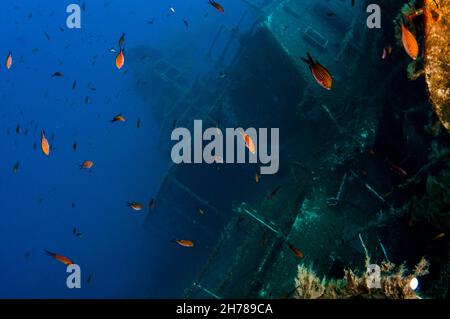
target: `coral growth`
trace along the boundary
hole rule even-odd
[[[407,274],[404,265],[397,266],[391,263],[384,262],[381,266],[380,279],[380,287],[371,289],[369,284],[370,280],[368,273],[357,275],[350,269],[345,271],[345,278],[337,280],[332,280],[320,279],[313,270],[302,265],[298,265],[298,276],[295,278],[296,290],[295,298],[300,299],[343,299],[356,298],[379,299],[420,299],[417,293],[410,286],[411,281],[417,277],[428,274],[428,261],[423,258],[415,267],[414,271]]]

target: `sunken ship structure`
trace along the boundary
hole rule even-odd
[[[365,273],[365,259],[369,254],[372,263],[393,262],[411,269],[425,256],[432,269],[420,284],[424,297],[445,298],[448,294],[450,267],[448,238],[433,240],[438,233],[448,234],[450,217],[450,152],[447,132],[441,128],[427,97],[424,80],[410,81],[406,77],[407,59],[394,35],[394,21],[404,3],[392,0],[383,2],[383,31],[367,29],[366,1],[357,1],[354,6],[348,1],[243,0],[249,7],[240,20],[257,17],[251,29],[243,33],[239,26],[220,25],[205,55],[205,61],[224,73],[214,72],[189,80],[184,69],[172,64],[170,56],[161,56],[157,50],[147,47],[129,49],[128,58],[134,77],[147,79],[136,84],[135,89],[155,107],[154,115],[161,123],[161,150],[170,154],[170,133],[175,126],[192,128],[195,119],[203,119],[204,126],[280,128],[280,170],[276,175],[261,175],[258,183],[254,178],[260,164],[231,165],[215,164],[171,165],[161,182],[155,198],[157,209],[165,212],[164,221],[150,212],[144,226],[151,227],[152,223],[162,223],[181,233],[200,233],[209,238],[202,264],[185,284],[185,298],[294,298],[299,263],[328,280],[345,278],[347,268],[360,273]],[[316,84],[302,58],[309,51],[333,74],[334,86],[329,92]],[[386,62],[380,58],[381,48],[391,42],[394,51]],[[196,219],[195,211],[199,206],[204,211],[208,226]],[[290,243],[305,255],[300,260],[290,248]],[[278,187],[277,196],[267,196]],[[140,59],[144,54],[148,57],[144,64]],[[139,67],[133,68],[133,62],[139,60]]]

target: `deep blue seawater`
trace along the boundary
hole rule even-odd
[[[188,48],[177,62],[191,70],[190,80],[212,70],[202,59],[221,23],[232,27],[243,12],[242,2],[235,0],[225,0],[227,15],[218,14],[205,0],[175,0],[85,1],[85,9],[82,13],[82,28],[70,30],[66,26],[66,6],[74,1],[35,0],[23,1],[3,0],[0,12],[0,137],[0,215],[0,297],[64,298],[119,297],[129,298],[160,297],[181,297],[184,289],[193,279],[204,258],[195,258],[195,253],[175,249],[170,239],[178,235],[143,227],[146,213],[135,213],[125,206],[127,201],[137,201],[146,205],[154,194],[169,164],[169,156],[158,148],[160,125],[154,118],[152,110],[157,105],[150,105],[133,91],[131,72],[124,74],[129,65],[118,71],[114,65],[115,54],[108,51],[115,47],[121,34],[126,33],[125,50],[145,44],[165,53],[181,48]],[[70,257],[82,269],[82,289],[67,289],[65,266],[44,253],[45,249]],[[40,132],[44,130],[52,148],[49,158],[40,151]],[[87,159],[96,163],[91,172],[79,170],[79,165]],[[4,61],[9,51],[13,52],[13,67],[5,70]],[[121,112],[128,122],[111,124],[109,120]],[[74,226],[84,235],[79,238],[71,234]],[[53,72],[62,72],[64,77],[52,77]],[[189,30],[184,26],[183,19],[190,21]],[[18,161],[19,167],[15,174],[12,168]],[[75,141],[78,146],[76,152],[71,147]],[[92,279],[88,285],[85,280],[90,274]],[[170,13],[170,7],[177,9],[175,14]],[[135,126],[139,117],[141,128]],[[71,90],[74,80],[77,88]]]

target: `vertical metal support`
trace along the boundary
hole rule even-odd
[[[259,223],[273,232],[279,237],[285,238],[285,235],[281,233],[282,232],[276,229],[265,221],[256,215],[256,211],[252,211],[249,209],[239,206],[235,209],[239,213],[247,214],[248,215],[254,219]]]
[[[212,51],[216,45],[217,42],[224,28],[224,25],[221,25],[214,38],[212,43],[211,44],[205,57],[206,60],[210,60],[212,52]]]
[[[196,285],[196,286],[203,291],[209,295],[216,299],[223,299],[208,289],[204,287],[199,284]]]
[[[224,242],[230,237],[230,233],[232,229],[236,226],[239,220],[236,214],[230,221],[224,229],[218,242],[209,256],[202,269],[199,273],[196,280],[188,290],[185,295],[186,299],[190,298],[193,291],[199,285],[208,269],[210,264],[218,254]]]

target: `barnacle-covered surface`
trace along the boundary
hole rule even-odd
[[[416,37],[421,44],[422,48],[422,63],[411,62],[407,69],[409,79],[417,79],[419,75],[424,74],[429,95],[430,100],[437,115],[441,123],[447,131],[450,131],[450,26],[450,2],[445,0],[426,0],[422,2],[414,0],[411,0],[403,6],[399,15],[396,19],[396,28],[397,38],[400,39],[400,30],[399,26],[402,22],[404,17],[410,17],[411,21],[407,21],[410,28],[416,31]]]
[[[450,132],[450,1],[444,0],[426,0],[424,10],[425,28],[424,26],[425,36],[425,47],[424,56],[425,76],[431,101],[442,124]]]

